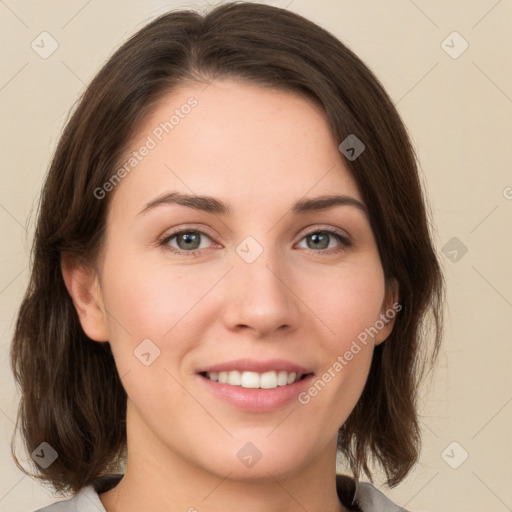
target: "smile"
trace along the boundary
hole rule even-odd
[[[301,380],[303,376],[301,373],[282,371],[270,371],[262,373],[251,371],[241,371],[236,370],[232,371],[204,372],[201,374],[212,381],[233,386],[238,386],[250,389],[274,389],[280,386],[286,386],[292,384]]]
[[[220,362],[197,368],[195,372],[199,380],[199,385],[209,394],[241,411],[256,413],[263,413],[275,411],[281,408],[297,402],[297,396],[309,386],[314,376],[313,366],[306,367],[287,359],[277,359],[259,360],[248,358],[240,358],[235,360]]]

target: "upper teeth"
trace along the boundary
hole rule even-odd
[[[256,372],[246,371],[222,371],[216,372],[206,373],[206,377],[211,380],[229,384],[230,385],[241,386],[245,388],[257,388],[270,389],[291,384],[299,380],[303,376],[294,372],[278,371],[280,372],[272,371],[266,372],[261,374]]]

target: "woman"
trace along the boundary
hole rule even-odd
[[[203,16],[186,10],[167,13],[140,30],[112,56],[84,93],[59,142],[42,192],[30,284],[20,310],[12,347],[12,366],[22,393],[18,421],[37,473],[32,475],[76,496],[41,510],[50,511],[272,510],[381,511],[402,510],[370,483],[358,482],[362,472],[373,482],[369,463],[379,463],[391,488],[403,480],[418,459],[421,440],[415,401],[421,376],[434,362],[440,345],[443,280],[431,237],[413,149],[396,109],[374,75],[345,45],[317,25],[284,9],[257,4],[228,3]],[[424,326],[432,318],[435,338],[430,354],[425,348]],[[348,463],[354,476],[336,474],[337,451]]]

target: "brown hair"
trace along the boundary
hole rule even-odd
[[[11,350],[12,368],[22,393],[15,432],[20,428],[29,454],[44,441],[54,448],[59,456],[47,469],[37,467],[36,477],[51,483],[58,492],[77,491],[120,466],[126,443],[126,395],[117,372],[109,343],[92,342],[83,332],[73,303],[64,283],[60,265],[61,254],[68,253],[93,264],[102,244],[110,195],[99,201],[93,192],[110,179],[138,126],[160,99],[178,86],[196,81],[206,83],[216,78],[234,77],[264,86],[307,95],[325,110],[332,131],[340,143],[352,133],[367,146],[358,159],[345,161],[356,180],[368,210],[387,281],[397,280],[402,308],[389,339],[375,348],[369,376],[360,399],[339,432],[338,444],[357,480],[362,470],[372,480],[369,462],[377,461],[385,471],[388,485],[394,486],[404,479],[418,458],[421,444],[417,405],[418,386],[426,368],[432,369],[440,346],[442,326],[443,278],[430,234],[429,217],[420,182],[415,154],[398,112],[376,77],[350,49],[328,32],[312,22],[285,9],[259,4],[234,2],[220,5],[203,16],[193,11],[171,11],[150,22],[117,50],[89,85],[67,123],[54,154],[42,192],[32,254],[32,270],[29,285],[19,311]],[[425,345],[428,326],[433,327],[433,346]]]

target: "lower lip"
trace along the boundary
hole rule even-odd
[[[209,378],[198,375],[199,379],[207,386],[210,391],[235,407],[242,411],[259,413],[266,412],[270,412],[279,409],[292,402],[297,400],[298,394],[308,387],[314,375],[310,374],[304,378],[292,384],[271,389],[257,389],[245,388],[241,386],[235,386],[210,380]]]

